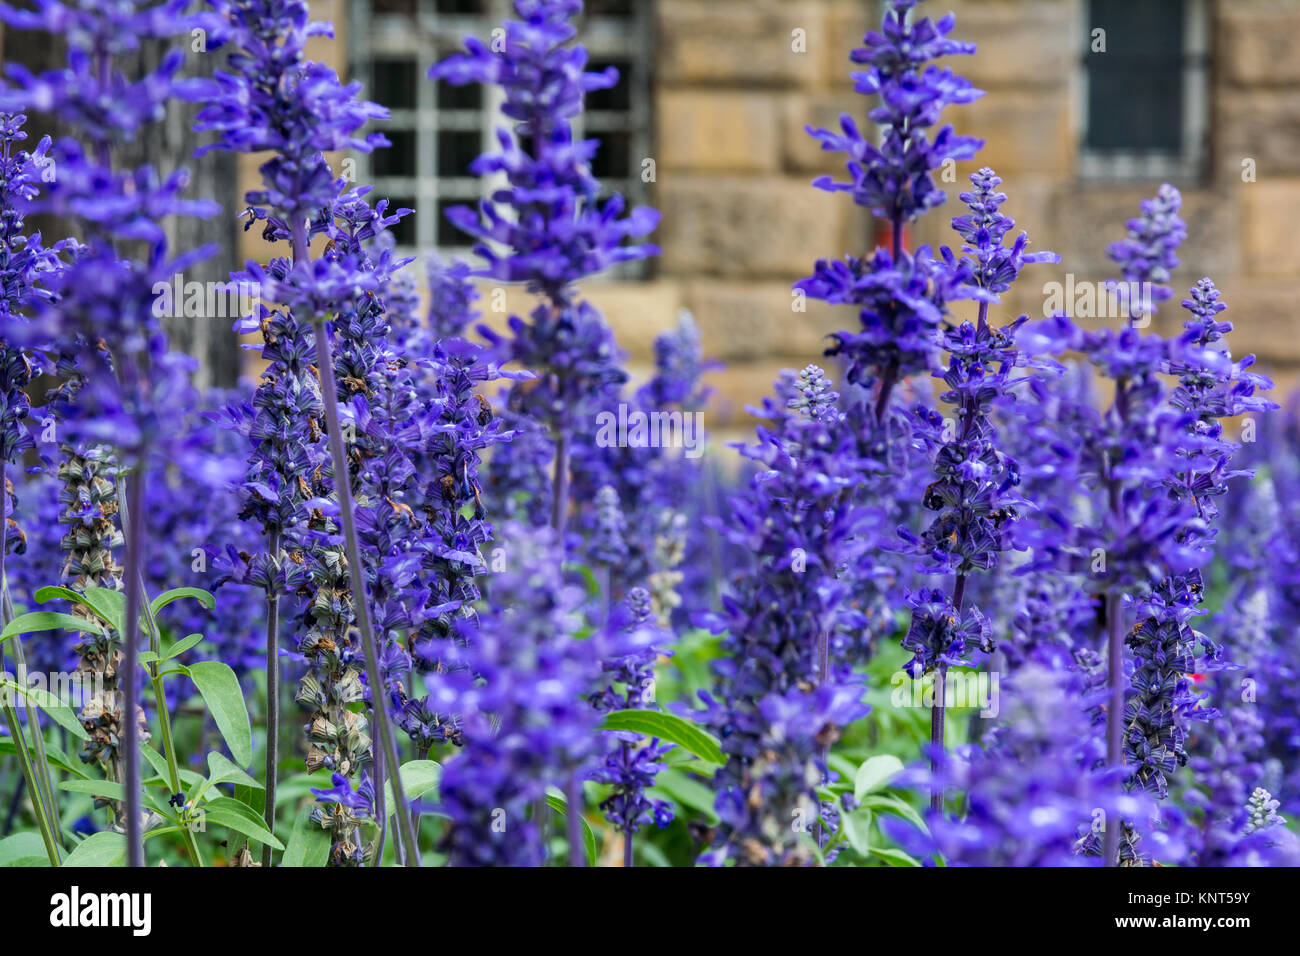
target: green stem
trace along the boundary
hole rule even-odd
[[[3,710],[6,722],[9,726],[22,771],[45,846],[52,866],[61,866],[60,855],[40,798],[34,770],[27,749],[27,745],[16,712],[11,704],[5,703]]]
[[[179,762],[176,754],[170,712],[167,705],[159,661],[145,665],[149,675],[158,717],[163,752],[168,768],[169,783],[172,793],[183,793],[182,782],[179,773]],[[142,609],[146,622],[150,650],[156,654],[161,654],[161,635],[156,618],[147,599],[147,593],[141,572],[137,572],[139,579],[138,584],[142,598]],[[203,867],[202,856],[192,831],[187,826],[181,826],[188,855],[196,867]],[[125,495],[119,506],[119,515],[124,530],[130,527],[129,495]]]
[[[62,826],[42,730],[38,719],[30,709],[25,708],[28,727],[31,733],[33,750],[36,762],[33,766],[38,786],[31,791],[34,800],[42,803],[42,811],[50,822],[57,846],[62,846]],[[14,635],[12,642],[15,665],[20,685],[24,685],[27,670],[21,635]],[[6,626],[14,619],[14,610],[6,579],[0,589],[0,618]]]

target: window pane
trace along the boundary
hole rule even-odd
[[[394,144],[389,148],[377,148],[371,155],[371,164],[374,175],[378,177],[393,176],[417,176],[417,138],[414,130],[404,129],[384,129],[384,135]]]
[[[437,175],[441,177],[463,177],[469,175],[469,165],[482,151],[481,134],[477,131],[442,131],[438,133]]]
[[[634,15],[634,0],[587,0],[584,7],[585,11],[589,16],[629,19]]]
[[[1182,148],[1184,61],[1184,0],[1144,0],[1143,4],[1124,0],[1091,0],[1087,57],[1085,62],[1088,73],[1088,148],[1103,151],[1121,150],[1179,152]],[[1091,51],[1092,31],[1099,28],[1105,31],[1105,52]]]
[[[441,80],[436,85],[436,100],[438,108],[442,110],[480,110],[482,102],[482,87],[477,84],[471,84],[460,86],[456,86]]]
[[[370,94],[371,98],[392,110],[416,108],[417,74],[417,67],[414,59],[403,59],[384,59],[376,60],[373,67],[373,82]]]
[[[484,13],[487,0],[436,0],[435,5],[436,12],[444,14],[472,15]]]
[[[594,61],[587,67],[590,72],[602,72],[606,67],[611,65],[617,68],[619,75],[617,84],[610,88],[590,91],[586,95],[585,105],[587,110],[626,111],[630,109],[631,103],[629,79],[630,65],[627,61],[614,60],[612,61]]]
[[[372,12],[377,15],[392,14],[414,15],[417,11],[417,0],[372,0]]]
[[[608,132],[600,135],[601,144],[593,158],[591,165],[593,174],[598,179],[621,179],[628,176],[631,165],[631,134],[626,132]]]

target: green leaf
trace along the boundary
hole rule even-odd
[[[676,758],[669,756],[662,762],[666,766],[693,773],[703,777],[710,778],[716,775],[720,765],[699,760],[683,752]]]
[[[52,764],[67,772],[85,779],[90,779],[91,775],[80,760],[71,760],[57,745],[50,741],[46,741],[45,746],[47,760]],[[12,738],[0,738],[0,755],[16,755],[17,749]],[[33,760],[35,760],[34,747],[29,744],[27,749]]]
[[[160,660],[160,655],[152,651],[139,651],[137,654],[137,663],[142,666]]]
[[[140,751],[151,765],[157,775],[165,780],[170,779],[170,772],[165,758],[159,753],[151,747],[147,745],[141,745]]]
[[[918,867],[922,864],[903,850],[893,848],[871,847],[869,852],[874,855],[894,864],[912,867]]]
[[[699,780],[696,776],[687,774],[676,768],[667,768],[657,774],[655,786],[646,792],[654,792],[662,799],[666,799],[682,807],[693,809],[703,814],[711,825],[719,821],[715,808],[716,795],[713,789]]]
[[[594,866],[597,860],[598,852],[596,840],[594,832],[584,817],[580,813],[580,818],[583,828],[584,843],[588,866]],[[552,810],[562,817],[567,817],[568,810],[565,798],[558,793],[548,793],[547,801]]]
[[[123,633],[125,614],[125,596],[121,591],[99,587],[86,587],[83,592],[84,600],[94,611],[119,633]]]
[[[203,639],[204,635],[195,633],[188,636],[177,642],[165,651],[160,659],[164,661],[172,659],[187,651],[200,643]]]
[[[276,850],[284,850],[284,845],[266,829],[264,820],[254,810],[243,803],[230,797],[222,796],[208,801],[203,807],[207,826],[217,825],[227,827],[261,843],[269,845]]]
[[[313,807],[309,805],[303,807],[296,818],[289,842],[281,861],[283,867],[324,867],[328,861],[331,842],[329,832],[310,819]]]
[[[873,815],[871,810],[867,808],[859,808],[843,817],[843,824],[849,844],[859,853],[866,857],[870,850],[870,834]]]
[[[0,867],[50,866],[50,860],[42,838],[34,832],[21,832],[0,841]]]
[[[903,770],[903,764],[898,757],[891,755],[877,755],[869,758],[858,768],[854,778],[854,795],[860,801],[867,794],[880,789],[897,774]]]
[[[25,688],[13,681],[0,679],[0,691],[11,690],[23,695],[27,700],[41,708],[59,725],[79,739],[88,740],[89,736],[80,723],[72,708],[58,700],[55,696],[40,688],[32,687]]]
[[[929,833],[928,828],[919,813],[911,806],[898,798],[884,794],[868,794],[862,801],[863,806],[892,814],[906,819],[924,832]]]
[[[114,801],[121,802],[125,800],[125,787],[121,782],[102,780],[89,780],[78,779],[60,781],[59,789],[68,792],[81,793]]]
[[[89,836],[76,847],[64,860],[62,867],[108,867],[125,865],[126,857],[126,844],[123,834],[106,831],[100,831]]]
[[[706,762],[722,764],[726,759],[716,738],[692,722],[672,714],[659,711],[631,709],[610,712],[602,725],[605,729],[635,732],[679,745]]]
[[[101,627],[95,622],[72,615],[55,612],[40,611],[22,614],[13,619],[0,633],[0,644],[15,635],[60,629],[67,630],[88,631],[97,633],[101,632]]]
[[[217,661],[201,661],[189,666],[188,671],[213,717],[235,761],[240,767],[245,768],[251,764],[253,758],[251,726],[242,691],[234,671],[225,663]]]
[[[209,771],[208,784],[212,786],[223,783],[237,783],[243,786],[259,790],[265,790],[264,785],[248,774],[223,754],[217,751],[208,752],[207,759]]]
[[[215,597],[209,592],[203,589],[195,587],[181,587],[166,591],[156,597],[150,604],[150,612],[156,616],[161,609],[182,598],[191,597],[197,599],[206,609],[211,610],[215,607]]]
[[[62,586],[47,586],[39,589],[33,596],[34,603],[43,604],[51,600],[59,598],[66,599],[78,604],[86,604],[81,594],[69,588]]]
[[[442,766],[435,761],[425,760],[412,760],[402,765],[400,771],[404,795],[408,801],[415,800],[437,787],[442,773]],[[393,815],[396,811],[391,782],[386,780],[385,785],[386,808],[389,815]]]

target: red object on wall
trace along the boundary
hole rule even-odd
[[[885,220],[874,219],[873,242],[874,246],[892,250],[893,231],[892,224]],[[902,228],[902,249],[907,250],[911,249],[911,230],[905,224]]]

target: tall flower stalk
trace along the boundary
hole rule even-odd
[[[941,377],[948,389],[938,397],[955,409],[956,425],[943,424],[934,461],[935,481],[927,488],[923,504],[938,514],[920,537],[901,532],[924,558],[917,571],[928,575],[953,575],[951,596],[935,588],[923,588],[907,600],[913,616],[902,646],[914,653],[906,668],[914,679],[932,672],[934,701],[931,710],[930,755],[937,782],[931,794],[931,808],[943,810],[943,786],[937,779],[945,743],[945,679],[948,666],[970,664],[966,655],[974,649],[992,652],[992,626],[977,607],[963,607],[969,576],[996,567],[1010,527],[1027,504],[1018,493],[1019,468],[1001,448],[992,415],[994,405],[1007,399],[1026,379],[1015,370],[1035,363],[1015,346],[1015,337],[1027,316],[1000,327],[989,325],[989,298],[980,298],[976,323],[964,322],[945,331],[940,342],[949,359]],[[997,191],[1002,181],[987,166],[971,176],[973,189],[960,195],[970,212],[952,221],[962,238],[969,284],[991,297],[1007,292],[1025,264],[1060,261],[1056,253],[1026,253],[1027,237],[1022,232],[1008,248],[1003,242],[1015,222],[999,210],[1007,196]]]
[[[235,52],[229,58],[230,71],[189,85],[187,95],[206,104],[197,117],[196,129],[220,134],[213,147],[242,152],[273,152],[261,168],[263,188],[248,193],[249,223],[262,222],[264,239],[289,243],[291,257],[274,259],[264,268],[252,262],[237,278],[258,282],[264,295],[312,325],[335,499],[342,532],[342,550],[336,559],[327,559],[348,581],[368,677],[374,686],[381,686],[380,649],[372,624],[341,414],[329,320],[365,309],[397,265],[387,250],[372,258],[359,246],[399,219],[385,214],[386,202],[375,205],[373,216],[363,213],[365,190],[346,192],[344,179],[333,177],[323,153],[350,150],[365,152],[387,143],[380,134],[356,135],[365,122],[387,115],[380,106],[358,99],[359,84],[342,85],[332,69],[304,57],[307,37],[332,33],[330,25],[311,22],[306,4],[298,0],[213,0],[213,6],[227,19]],[[372,713],[384,758],[376,765],[390,767],[402,861],[408,865],[421,865],[410,812],[402,787],[396,739],[383,694],[376,694]],[[325,251],[313,258],[310,240],[321,233],[327,238]]]
[[[176,79],[184,54],[173,48],[146,74],[137,78],[122,73],[121,58],[137,53],[144,39],[168,40],[211,25],[206,19],[184,15],[184,4],[129,2],[112,5],[73,6],[54,0],[40,0],[33,11],[0,6],[0,15],[12,28],[45,30],[68,40],[68,67],[37,76],[15,65],[10,72],[21,88],[8,100],[56,114],[77,137],[57,143],[50,157],[57,170],[46,199],[33,207],[77,220],[88,242],[51,287],[58,303],[42,311],[49,341],[75,342],[76,371],[85,377],[64,409],[70,429],[86,440],[114,444],[127,473],[125,494],[119,499],[126,528],[124,623],[122,637],[122,775],[128,864],[143,865],[140,741],[142,735],[138,660],[141,612],[146,610],[142,573],[146,541],[145,485],[151,460],[186,456],[184,439],[166,428],[167,409],[188,393],[192,360],[170,353],[155,310],[155,288],[211,252],[205,248],[171,257],[161,220],[172,215],[212,216],[216,204],[181,199],[188,177],[182,169],[164,179],[150,166],[119,170],[113,152],[159,119],[178,90]],[[181,789],[162,700],[158,701],[173,787]]]
[[[566,794],[571,854],[584,854],[574,782],[589,773],[600,744],[599,715],[589,702],[601,679],[601,660],[611,649],[601,633],[582,639],[584,591],[563,579],[563,553],[552,530],[508,522],[500,530],[500,540],[509,544],[510,562],[491,582],[491,604],[475,623],[471,640],[447,642],[445,667],[424,677],[433,708],[455,705],[462,711],[464,747],[447,762],[439,786],[440,809],[451,819],[440,846],[452,866],[540,866],[546,858],[542,823],[534,811],[539,803],[546,808],[548,785]]]
[[[598,141],[574,139],[572,120],[581,113],[585,93],[614,86],[619,76],[613,66],[600,73],[586,72],[587,50],[571,42],[577,31],[571,21],[582,12],[582,0],[515,0],[516,20],[506,20],[500,52],[468,37],[465,50],[430,68],[430,78],[458,85],[475,83],[499,85],[504,95],[503,114],[514,122],[513,130],[497,129],[499,151],[482,154],[470,167],[477,176],[502,175],[508,184],[477,208],[453,207],[446,212],[450,222],[479,241],[474,250],[486,263],[475,275],[507,282],[521,282],[541,300],[528,319],[511,317],[509,340],[487,332],[501,363],[512,362],[535,373],[538,378],[511,396],[511,410],[531,417],[545,429],[552,453],[549,523],[563,537],[570,511],[570,457],[578,428],[590,427],[600,395],[626,381],[612,334],[597,309],[577,297],[576,282],[616,264],[659,254],[656,246],[631,244],[628,240],[649,233],[659,222],[656,210],[637,207],[624,217],[624,199],[616,194],[600,202],[600,185],[589,169]]]
[[[825,151],[846,153],[847,182],[821,176],[813,185],[830,192],[844,192],[890,225],[890,249],[878,248],[870,255],[818,261],[813,274],[794,285],[808,297],[858,308],[861,330],[836,332],[829,354],[842,360],[847,384],[863,397],[845,402],[846,417],[856,431],[860,457],[871,463],[856,491],[845,495],[866,506],[893,501],[918,447],[934,443],[935,435],[914,434],[917,420],[892,406],[900,382],[924,371],[940,374],[942,352],[953,345],[967,350],[975,379],[982,377],[990,332],[977,344],[973,327],[966,343],[959,333],[944,332],[949,301],[971,297],[985,305],[997,297],[972,282],[971,263],[944,250],[937,257],[928,246],[905,251],[903,228],[946,199],[932,176],[937,168],[974,157],[983,140],[957,135],[950,125],[938,126],[944,107],[970,103],[984,94],[963,77],[929,62],[949,55],[974,53],[974,45],[949,39],[955,20],[951,14],[936,20],[911,15],[918,0],[890,0],[880,31],[869,31],[850,59],[865,68],[853,74],[857,93],[879,97],[867,116],[883,130],[878,145],[847,113],[841,117],[839,132],[808,128]],[[936,691],[942,692],[942,656],[970,636],[984,643],[982,617],[976,614],[957,621],[969,565],[944,567],[957,574],[952,600],[928,588],[910,596],[913,624],[904,644],[914,651],[930,649],[913,658],[914,678],[927,670],[936,672]],[[864,549],[862,566],[854,568],[860,604],[883,611],[863,620],[873,630],[890,619],[887,584],[899,571]],[[979,403],[963,410],[959,433],[936,485],[957,489],[966,453],[985,438]],[[942,747],[942,697],[937,694],[931,733]],[[949,384],[955,398],[968,375],[956,366]],[[940,511],[959,501],[945,503],[940,496],[928,496],[926,505]],[[961,524],[964,519],[950,512],[948,524]]]
[[[27,117],[21,114],[0,114],[0,291],[0,319],[7,333],[0,340],[0,602],[0,619],[5,627],[15,618],[5,563],[11,548],[19,556],[27,549],[27,537],[16,519],[17,499],[10,471],[23,453],[35,447],[28,421],[31,408],[27,388],[47,369],[39,353],[9,340],[9,332],[28,322],[24,313],[34,303],[49,295],[41,287],[44,275],[61,267],[58,254],[63,244],[45,249],[39,232],[26,234],[22,205],[37,197],[50,141],[45,136],[32,153],[15,148],[28,137],[23,128]],[[25,708],[35,761],[28,761],[26,742],[13,707],[5,704],[5,720],[15,742],[52,865],[60,863],[61,828],[56,797],[45,751],[44,736],[33,707]],[[11,644],[20,682],[24,681],[27,664],[21,635],[13,635]]]
[[[774,398],[765,398],[758,444],[741,450],[760,467],[747,491],[731,500],[732,522],[719,529],[756,563],[734,581],[734,592],[723,597],[721,613],[705,615],[701,622],[720,633],[728,656],[717,662],[714,695],[700,693],[706,709],[700,717],[715,729],[728,760],[715,776],[717,813],[723,822],[705,861],[719,865],[730,859],[741,865],[811,865],[827,842],[836,807],[821,804],[820,788],[829,781],[828,752],[841,727],[866,714],[860,683],[850,670],[863,660],[862,617],[850,603],[851,579],[838,572],[853,563],[878,531],[879,511],[859,507],[847,497],[864,469],[834,390],[820,368],[811,365],[798,374],[783,372]]]
[[[656,776],[665,766],[662,758],[673,749],[671,744],[661,744],[657,738],[643,740],[639,735],[624,731],[607,731],[611,746],[603,765],[593,773],[592,780],[612,786],[612,793],[600,805],[610,823],[623,834],[623,866],[634,867],[634,838],[639,829],[652,820],[661,829],[674,819],[671,804],[646,797],[645,790],[654,785]],[[593,706],[601,713],[615,710],[653,708],[654,666],[663,649],[656,645],[667,635],[656,626],[649,592],[642,587],[629,590],[616,625],[626,629],[630,638],[618,655],[604,661],[602,666],[612,684],[591,697]]]
[[[286,311],[263,309],[238,325],[241,331],[259,331],[263,339],[261,355],[269,364],[250,403],[225,409],[224,421],[246,437],[253,449],[240,490],[242,520],[257,520],[267,541],[265,553],[243,556],[230,549],[223,579],[258,587],[266,597],[265,657],[267,673],[267,741],[264,818],[269,832],[274,832],[274,814],[278,772],[280,609],[282,596],[293,594],[302,584],[305,573],[295,556],[305,546],[306,502],[314,496],[310,480],[321,459],[319,422],[324,411],[319,384],[311,369],[314,353],[309,329]],[[271,847],[264,847],[262,865],[271,864]]]

